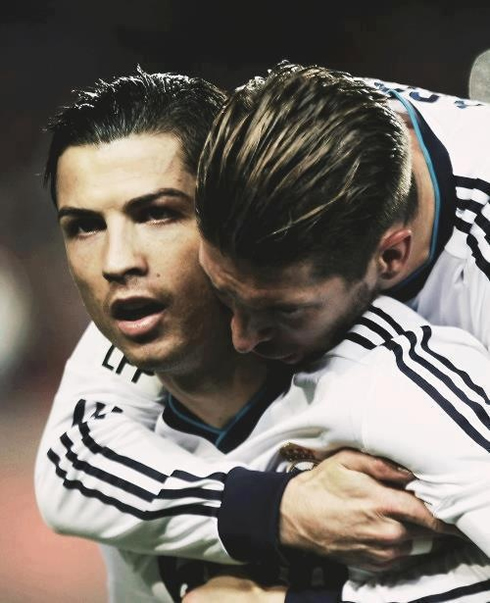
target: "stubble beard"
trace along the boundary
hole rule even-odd
[[[321,349],[305,357],[295,368],[299,370],[304,369],[313,362],[316,361],[329,351],[342,342],[346,335],[356,323],[358,319],[362,316],[375,298],[379,295],[380,291],[379,285],[371,289],[366,283],[362,283],[348,312],[341,317],[332,327],[325,338],[324,344]]]

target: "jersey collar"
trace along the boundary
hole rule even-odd
[[[221,429],[208,425],[190,411],[174,397],[169,395],[162,417],[165,423],[173,429],[205,438],[213,444],[221,451],[226,453],[231,451],[246,440],[265,411],[280,395],[288,390],[291,382],[291,374],[289,370],[282,367],[271,369],[264,385],[226,425]]]

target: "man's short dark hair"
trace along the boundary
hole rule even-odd
[[[283,266],[302,260],[313,260],[316,276],[321,277],[337,274],[351,281],[362,277],[384,231],[398,220],[407,221],[416,213],[416,191],[411,179],[409,139],[405,126],[388,105],[387,97],[361,80],[345,73],[314,66],[310,68],[281,62],[265,79],[255,78],[233,94],[216,120],[204,149],[199,167],[196,203],[199,227],[204,238],[232,258],[243,259],[260,266]]]
[[[47,130],[53,133],[44,175],[45,185],[50,185],[51,195],[56,204],[56,184],[58,160],[67,147],[107,143],[136,134],[173,134],[181,141],[183,158],[187,169],[196,175],[199,156],[214,118],[222,106],[226,97],[225,93],[212,84],[200,78],[168,73],[146,73],[139,67],[134,75],[119,77],[109,82],[99,80],[91,90],[77,91],[77,97],[74,103],[64,108],[49,122]]]

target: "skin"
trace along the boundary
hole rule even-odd
[[[167,389],[207,424],[222,427],[262,385],[266,367],[253,356],[235,353],[231,344],[228,314],[217,300],[198,262],[199,237],[196,226],[193,201],[195,177],[186,170],[181,157],[179,141],[169,134],[133,136],[106,144],[69,147],[59,158],[57,188],[59,217],[70,269],[89,313],[103,333],[138,367],[156,371]],[[298,505],[298,488],[291,488],[298,478],[291,480],[283,499],[280,538],[285,544],[319,550],[302,535],[314,533],[320,516],[325,527],[320,540],[327,545],[321,554],[331,554],[349,547],[343,527],[351,525],[358,510],[346,504],[354,489],[362,492],[361,501],[370,499],[381,543],[386,541],[385,531],[393,532],[393,523],[400,528],[392,548],[385,557],[398,558],[402,553],[402,547],[415,533],[403,527],[405,499],[400,498],[388,510],[385,501],[392,489],[381,484],[373,497],[371,481],[349,468],[350,459],[341,451],[317,466],[314,474],[322,478],[322,487],[330,488],[332,462],[342,458],[335,478],[338,506],[329,511],[313,479],[304,484],[304,496],[311,500],[311,518],[300,517],[296,522],[294,507]],[[377,535],[366,516],[356,528],[357,543],[351,559],[359,563],[377,559]],[[406,472],[392,468],[382,472],[372,467],[386,466],[383,461],[368,458],[363,469],[373,475],[372,481],[387,478],[399,484],[411,480]],[[410,502],[409,518],[422,525],[433,525],[433,519],[422,504],[409,494],[403,493]]]
[[[263,602],[272,603],[284,603],[287,590],[284,586],[263,587],[244,577],[232,575],[223,575],[211,579],[206,584],[191,591],[182,599],[182,603],[222,603],[226,602],[235,603],[259,603]]]
[[[232,338],[235,349],[241,353],[253,352],[259,356],[295,365],[318,353],[330,348],[338,342],[353,322],[365,309],[377,293],[377,268],[372,262],[364,279],[351,286],[337,276],[320,281],[312,276],[312,265],[306,262],[279,269],[258,269],[246,262],[233,260],[204,240],[200,249],[200,262],[208,276],[217,296],[232,311],[231,326]]]
[[[288,484],[282,501],[280,529],[283,543],[318,553],[326,547],[337,561],[373,572],[381,572],[394,567],[399,568],[399,561],[410,553],[414,539],[432,537],[437,534],[460,535],[458,530],[433,517],[421,502],[403,489],[413,478],[410,472],[385,460],[352,450],[346,449],[325,460],[311,471],[304,472]],[[318,512],[322,516],[328,512],[329,522],[317,527],[311,520]],[[352,520],[347,529],[342,519],[348,507]],[[319,491],[324,492],[319,499]]]

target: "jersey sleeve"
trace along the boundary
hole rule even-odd
[[[444,142],[450,154],[452,166],[456,208],[453,233],[446,246],[446,252],[455,258],[461,258],[462,271],[458,279],[455,274],[452,282],[446,282],[442,291],[453,290],[445,297],[454,297],[455,307],[447,307],[445,324],[452,324],[468,330],[490,349],[490,169],[488,146],[488,138],[490,134],[490,106],[481,104],[457,111],[452,123],[458,124]],[[439,127],[438,135],[443,139],[446,132],[445,123]]]
[[[57,532],[83,537],[130,551],[153,555],[166,554],[223,563],[237,563],[228,550],[254,558],[258,550],[275,549],[275,533],[269,524],[276,522],[280,497],[286,483],[284,477],[270,473],[269,490],[258,486],[248,493],[248,482],[261,483],[263,475],[242,469],[240,463],[199,458],[152,431],[162,411],[165,394],[157,378],[137,370],[100,333],[94,325],[90,325],[67,363],[38,451],[35,470],[35,490],[39,508],[46,523]],[[260,518],[264,525],[255,548],[248,542],[248,525],[263,525],[254,519],[254,499],[260,509],[265,509]],[[275,510],[264,503],[272,489],[278,502]],[[248,511],[248,518],[239,517]]]
[[[411,470],[416,478],[408,487],[423,501],[437,518],[455,525],[488,555],[490,555],[490,440],[490,358],[481,345],[463,331],[451,328],[433,330],[428,326],[423,326],[418,333],[406,333],[401,337],[387,343],[379,357],[384,362],[379,366],[378,377],[365,377],[376,380],[368,404],[359,404],[352,418],[358,423],[363,449],[369,453],[389,458]],[[372,365],[367,370],[374,374]]]

